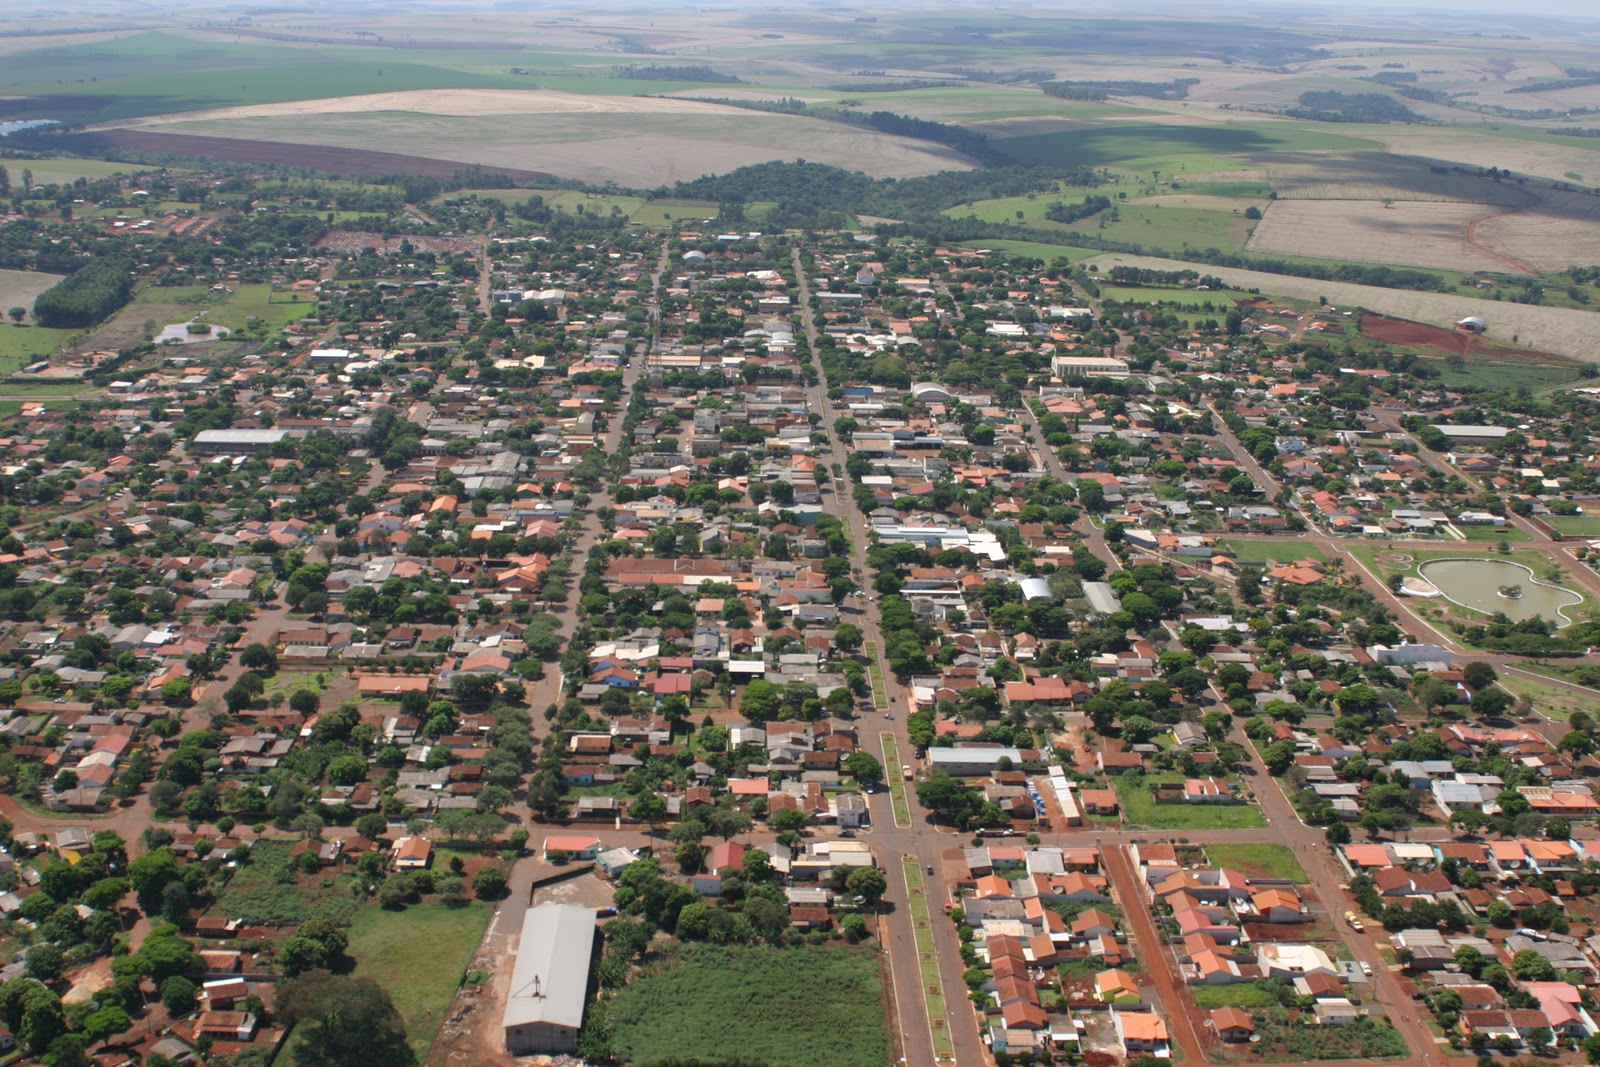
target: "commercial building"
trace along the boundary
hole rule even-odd
[[[208,429],[198,432],[191,445],[191,451],[197,455],[248,455],[270,448],[288,438],[288,431],[276,429]]]
[[[587,908],[563,904],[548,904],[527,909],[502,1022],[506,1050],[514,1056],[575,1052],[584,1011],[596,930],[596,912]]]

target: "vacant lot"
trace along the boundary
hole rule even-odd
[[[1211,804],[1160,803],[1155,802],[1152,790],[1158,784],[1181,783],[1186,779],[1183,774],[1162,773],[1158,774],[1122,774],[1112,779],[1123,810],[1125,823],[1158,829],[1258,828],[1268,826],[1267,820],[1255,803]]]
[[[1280,878],[1304,884],[1307,880],[1305,872],[1291,849],[1286,846],[1268,843],[1223,843],[1207,845],[1206,850],[1212,866],[1234,870],[1253,878]]]
[[[1507,341],[1517,335],[1520,343],[1544,351],[1600,362],[1592,342],[1595,319],[1593,312],[1490,301],[1439,293],[1424,293],[1231,268],[1190,264],[1178,260],[1107,253],[1087,261],[1105,273],[1113,266],[1123,264],[1167,271],[1194,269],[1219,277],[1235,289],[1260,289],[1263,293],[1315,300],[1321,295],[1341,307],[1362,307],[1391,316],[1447,326],[1471,315],[1485,318],[1490,336]]]
[[[236,869],[212,911],[226,918],[237,918],[251,923],[274,924],[296,924],[311,916],[320,905],[343,909],[353,909],[346,878],[301,878],[296,871],[291,850],[294,842],[282,840],[259,840],[251,846],[248,860]]]
[[[392,912],[370,904],[357,914],[349,930],[349,954],[356,962],[356,975],[370,977],[388,991],[405,1023],[409,1044],[423,1063],[490,920],[492,907],[475,901],[461,905],[423,904]]]
[[[35,298],[61,280],[61,275],[50,274],[30,271],[0,270],[0,316],[13,307],[24,307],[29,315],[25,321],[31,321],[32,308]],[[6,321],[12,321],[7,314]]]
[[[1398,200],[1388,203],[1358,199],[1278,199],[1268,207],[1247,246],[1249,251],[1427,267],[1525,273],[1523,265],[1469,242],[1469,227],[1508,209],[1481,204]]]
[[[688,1051],[707,1061],[740,1059],[773,1067],[879,1067],[890,1058],[879,1006],[882,991],[877,954],[869,949],[837,947],[776,948],[681,945],[659,968],[635,978],[616,998],[610,1011],[615,1030],[614,1044],[622,1060],[638,1067],[677,1061]]]

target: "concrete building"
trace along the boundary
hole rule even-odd
[[[549,904],[527,909],[502,1022],[506,1051],[516,1056],[574,1052],[583,1018],[596,929],[596,911],[567,904]]]

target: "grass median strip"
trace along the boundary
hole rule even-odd
[[[896,826],[902,828],[908,828],[911,824],[911,817],[897,741],[893,733],[884,730],[880,736],[885,768],[885,774],[891,794],[892,811]]]
[[[877,644],[872,641],[865,641],[863,648],[867,661],[868,674],[872,689],[874,705],[881,710],[889,706],[888,692],[882,669]]]
[[[914,857],[901,857],[908,891],[908,900],[919,964],[918,975],[928,1013],[934,1056],[939,1059],[954,1059],[954,1049],[949,1030],[949,1015],[938,966],[937,953],[930,909],[927,899],[923,873]]]

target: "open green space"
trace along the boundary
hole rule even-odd
[[[356,975],[372,978],[389,993],[406,1026],[407,1038],[419,1061],[423,1063],[492,917],[492,906],[478,900],[455,905],[423,904],[390,911],[371,903],[358,912],[350,927],[348,953],[356,962]]]
[[[1563,534],[1583,536],[1600,536],[1600,515],[1587,515],[1549,516],[1544,519],[1551,527]]]
[[[1491,390],[1523,388],[1546,388],[1579,380],[1579,365],[1530,361],[1490,360],[1474,358],[1461,370],[1455,370],[1439,362],[1440,380],[1444,385],[1457,388],[1474,387]],[[1404,351],[1403,347],[1397,347],[1395,351]]]
[[[1130,303],[1157,304],[1204,310],[1206,304],[1226,310],[1232,306],[1236,300],[1253,300],[1255,295],[1235,290],[1198,290],[1187,288],[1168,288],[1148,286],[1103,285],[1099,286],[1102,299]]]
[[[1493,544],[1502,541],[1509,543],[1527,542],[1532,538],[1520,527],[1509,525],[1498,527],[1482,525],[1459,525],[1455,527],[1462,533],[1466,541],[1472,543],[1488,543]]]
[[[1207,1010],[1225,1007],[1252,1008],[1266,1008],[1277,1004],[1277,998],[1270,991],[1255,983],[1233,983],[1219,986],[1196,986],[1191,988],[1196,1006]]]
[[[688,1049],[701,1062],[756,1062],[769,1067],[880,1067],[889,1060],[889,1045],[879,1005],[882,994],[878,952],[870,948],[835,946],[774,947],[683,944],[668,949],[665,962],[629,982],[612,1003],[613,1043],[621,1061],[640,1067],[681,1062]]]
[[[286,840],[259,840],[250,846],[249,858],[235,869],[213,910],[217,914],[254,923],[291,924],[302,922],[325,904],[342,910],[351,907],[350,876],[302,879],[296,871],[292,851],[294,842]]]
[[[1293,1022],[1287,1010],[1279,1006],[1253,1013],[1260,1042],[1252,1047],[1261,1060],[1271,1062],[1300,1062],[1316,1060],[1392,1059],[1409,1055],[1404,1038],[1389,1024],[1365,1017],[1337,1026],[1309,1026]]]
[[[1240,829],[1266,827],[1268,823],[1260,808],[1252,802],[1221,804],[1156,803],[1152,787],[1162,784],[1180,784],[1185,781],[1185,775],[1178,773],[1130,773],[1114,776],[1112,780],[1127,824],[1155,829]]]
[[[1206,851],[1213,867],[1236,870],[1248,876],[1285,879],[1298,883],[1308,882],[1305,871],[1289,847],[1272,843],[1219,843],[1206,845]]]
[[[992,239],[979,242],[968,242],[958,246],[973,249],[984,249],[1039,259],[1048,264],[1060,259],[1075,262],[1101,253],[1097,251],[1068,245],[1059,245],[1040,242],[1006,239]]]
[[[932,915],[927,899],[923,870],[914,856],[903,856],[902,869],[907,884],[908,900],[919,964],[918,977],[922,989],[931,1031],[931,1038],[935,1056],[941,1059],[953,1058],[954,1050],[947,1023],[949,1017],[937,957],[937,947],[932,925]],[[907,976],[898,976],[902,984],[910,980]]]
[[[1326,562],[1326,556],[1317,545],[1306,540],[1292,539],[1255,540],[1231,539],[1218,541],[1218,548],[1232,553],[1237,562],[1262,565],[1271,563],[1286,564],[1306,559]]]
[[[146,165],[64,156],[38,159],[8,161],[7,166],[18,180],[24,168],[30,171],[35,185],[71,183],[80,178],[93,180],[117,174],[133,175],[155,169]]]
[[[1552,720],[1563,722],[1568,722],[1574,712],[1581,711],[1593,714],[1600,705],[1600,696],[1586,694],[1539,681],[1521,674],[1502,671],[1500,675],[1500,684],[1514,695],[1527,698],[1532,704],[1534,711]]]
[[[81,331],[69,329],[56,329],[27,325],[15,325],[8,320],[0,326],[0,376],[12,375],[19,369],[39,359],[55,355],[58,349],[80,335]]]

